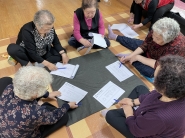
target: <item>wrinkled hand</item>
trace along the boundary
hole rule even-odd
[[[47,66],[50,71],[58,70],[57,69],[56,65],[52,64],[54,63],[49,63]]]
[[[44,102],[43,102],[41,98],[37,103],[39,103],[37,104],[41,106]]]
[[[76,105],[76,102],[70,102],[68,103],[71,109],[74,109],[78,107],[78,105]]]
[[[82,43],[85,47],[89,47],[94,46],[86,39],[84,39],[83,38]]]
[[[128,105],[123,105],[122,107],[124,111],[126,117],[133,116],[133,111],[132,106]]]
[[[69,59],[66,53],[64,53],[63,52],[62,57],[63,64],[67,64],[69,60]]]
[[[136,56],[132,56],[129,62],[131,63],[129,64],[131,64],[136,61],[138,61],[138,57],[141,55],[134,55]]]
[[[52,91],[54,92],[50,92],[48,98],[55,100],[57,100],[56,97],[61,96],[61,92],[57,91]]]
[[[128,98],[124,98],[117,103],[122,107],[124,105],[128,105],[133,106],[132,99]]]
[[[131,60],[132,56],[130,55],[128,56],[124,56],[120,58],[120,62],[125,63]]]
[[[141,27],[141,24],[135,24],[131,27],[134,31],[135,30]]]

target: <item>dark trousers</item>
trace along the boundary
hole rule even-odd
[[[151,24],[149,29],[151,30],[152,25],[158,20],[164,16],[164,14],[165,14],[171,10],[173,8],[174,4],[175,3],[172,3],[168,4],[159,8],[157,8],[155,12],[151,21]],[[138,24],[141,23],[141,19],[143,14],[143,8],[138,4],[134,3],[134,24]]]
[[[143,42],[143,40],[138,39],[130,38],[123,36],[118,36],[116,40],[118,42],[125,47],[133,51],[135,51]],[[155,70],[149,66],[146,65],[140,62],[136,61],[137,62],[133,62],[132,64],[141,74],[150,78],[154,77],[154,72]],[[144,54],[142,55],[146,57]]]
[[[26,50],[26,49],[19,45],[15,44],[11,44],[7,47],[7,51],[9,55],[21,64],[21,66],[25,66],[30,62],[38,62],[36,61],[30,57],[27,51]],[[61,55],[53,48],[51,47],[50,51],[48,51],[44,56],[43,54],[42,58],[52,63],[56,63],[61,61],[62,59]]]
[[[12,84],[12,78],[8,77],[2,77],[4,78],[0,78],[0,96],[1,96],[5,88],[10,84]]]
[[[40,126],[40,131],[42,135],[42,137],[40,138],[44,138],[48,136],[60,128],[66,125],[68,120],[68,114],[66,114],[68,113],[64,114],[62,118],[56,123],[52,125],[46,125]],[[2,77],[4,78],[0,78],[0,96],[1,96],[5,88],[10,84],[12,84],[12,78],[8,77]],[[47,103],[45,103],[41,106],[46,106],[47,109],[51,111],[56,109],[56,107],[46,102]]]
[[[68,43],[69,45],[75,47],[73,48],[77,48],[82,46],[84,46],[80,43],[72,36],[68,41]],[[110,42],[105,36],[104,38],[106,42],[108,48],[110,46]],[[93,49],[103,49],[103,48],[97,45],[93,45]]]
[[[128,127],[125,122],[126,120],[126,118],[124,112],[122,108],[119,109],[109,110],[106,115],[106,121],[113,127],[117,130],[123,135],[127,138],[134,138],[133,134],[130,131]],[[128,98],[135,99],[139,97],[140,95],[148,93],[150,91],[144,86],[140,85],[140,86],[135,87],[131,93],[128,97]]]
[[[66,112],[61,119],[59,121],[52,125],[46,125],[40,126],[40,131],[42,135],[41,138],[45,138],[54,132],[67,124],[68,120],[68,115]],[[47,103],[45,103],[41,106],[46,106],[47,109],[51,111],[55,110],[56,108],[56,107],[46,102]]]

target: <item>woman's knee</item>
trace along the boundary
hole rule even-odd
[[[106,115],[105,118],[106,120],[110,125],[111,121],[112,119],[113,121],[114,115],[114,114],[112,110],[109,110]]]
[[[76,39],[73,37],[72,37],[68,40],[68,43],[70,46],[74,46],[75,44]]]
[[[7,51],[9,55],[15,55],[18,51],[20,46],[19,46],[16,44],[9,44],[7,48]]]
[[[63,119],[65,123],[63,124],[67,124],[67,123],[69,119],[68,113],[65,113],[62,118]]]

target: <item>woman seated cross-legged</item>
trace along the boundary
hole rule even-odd
[[[45,66],[50,70],[57,70],[57,68],[54,63],[60,62],[61,60],[64,64],[68,63],[69,58],[68,57],[66,53],[66,50],[62,47],[54,28],[54,21],[55,19],[51,12],[47,10],[39,10],[39,11],[35,13],[33,21],[26,23],[20,30],[16,44],[10,44],[7,49],[8,54],[15,60],[21,64],[21,66],[25,66],[29,65],[33,62],[36,62],[41,63]]]
[[[122,57],[120,60],[123,64],[124,63],[128,61],[141,73],[141,75],[145,76],[149,78],[153,78],[154,74],[154,72],[158,64],[158,61],[160,57],[170,54],[174,55],[178,55],[184,57],[185,55],[185,37],[184,35],[180,33],[180,28],[178,23],[173,19],[165,17],[161,19],[154,23],[152,27],[152,29],[148,34],[144,41],[142,40],[127,37],[114,34],[110,27],[110,25],[108,29],[109,33],[108,38],[109,36],[109,39],[115,40],[125,47],[133,51],[129,56]]]
[[[97,0],[82,0],[82,6],[75,11],[73,19],[73,23],[74,29],[72,37],[68,40],[68,44],[76,48],[83,47],[81,46],[88,47],[92,47],[92,43],[91,41],[92,37],[88,35],[90,32],[95,33],[101,34],[104,39],[105,40],[108,47],[110,46],[110,41],[104,36],[105,32],[105,29],[102,15],[99,9],[98,8],[98,4]],[[93,45],[93,48],[101,48],[101,47],[97,45]]]
[[[170,55],[160,58],[158,64],[159,64],[155,72],[155,78],[154,82],[155,90],[150,92],[147,88],[141,85],[134,88],[128,98],[125,98],[119,101],[120,109],[109,110],[102,110],[102,113],[105,117],[107,122],[118,131],[127,138],[183,138],[185,135],[185,74],[185,59],[182,57],[174,55]],[[136,110],[132,108],[136,106],[140,106]]]
[[[0,138],[45,138],[52,133],[61,127],[66,125],[68,120],[68,116],[67,111],[71,108],[78,108],[75,102],[66,103],[61,106],[63,107],[57,108],[47,102],[43,103],[41,98],[46,98],[57,99],[54,97],[62,95],[57,91],[51,92],[47,92],[48,87],[52,81],[52,77],[50,73],[43,68],[32,66],[26,66],[21,68],[20,68],[13,79],[13,83],[11,78],[5,77],[0,79]]]

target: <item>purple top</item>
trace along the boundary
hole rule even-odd
[[[16,96],[13,91],[13,85],[8,85],[0,98],[0,138],[11,138],[15,137],[20,138],[26,138],[30,137],[39,138],[41,137],[41,133],[39,129],[40,125],[50,125],[55,123],[67,112],[69,108],[69,104],[65,104],[60,108],[58,108],[52,111],[47,110],[45,106],[39,106],[36,100],[30,101],[23,100]]]
[[[185,135],[185,99],[181,99],[169,102],[163,102],[159,100],[162,95],[155,90],[150,93],[143,95],[142,94],[139,98],[140,103],[141,103],[138,109],[134,112],[134,116],[131,116],[126,119],[126,124],[127,124],[129,128],[131,133],[136,137],[153,138],[183,138]]]

